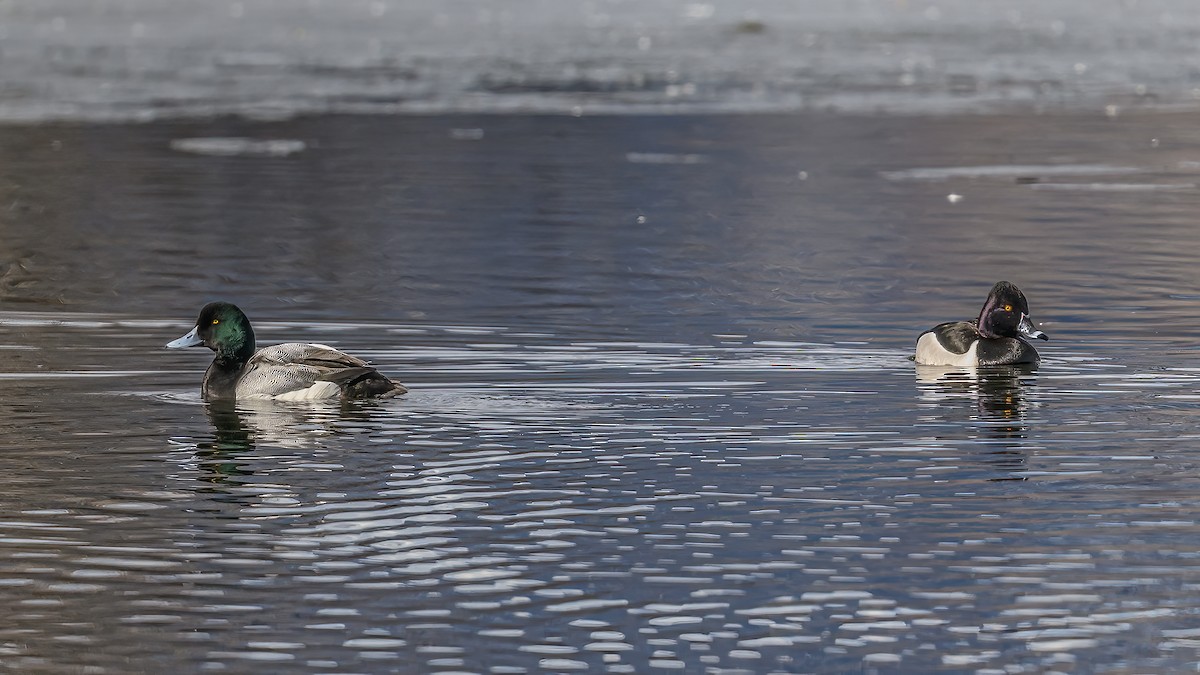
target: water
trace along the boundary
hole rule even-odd
[[[0,662],[6,670],[61,672],[653,672],[1026,671],[1163,672],[1195,667],[1200,586],[1197,509],[1195,193],[1200,152],[1191,114],[1142,115],[539,117],[325,117],[266,123],[225,119],[144,126],[41,126],[0,128],[0,212],[3,490],[0,526]],[[254,320],[261,343],[314,339],[366,356],[413,389],[400,400],[344,405],[206,407],[197,395],[207,353],[164,351],[206,300],[238,301]],[[972,316],[998,278],[1021,284],[1049,341],[1041,368],[970,373],[917,367],[907,360],[917,333],[938,321]]]
[[[1200,136],[1195,131],[1196,12],[1183,0],[893,3],[511,2],[501,11],[486,3],[70,2],[0,0],[0,430],[0,671],[77,673],[1004,672],[1176,672],[1200,666],[1197,438]],[[250,315],[261,343],[319,340],[368,358],[412,389],[402,399],[334,405],[206,405],[198,395],[207,352],[163,350],[215,298],[238,302]],[[973,317],[998,279],[1018,283],[1047,334],[1041,367],[973,372],[915,366],[909,359],[917,334],[940,321]]]

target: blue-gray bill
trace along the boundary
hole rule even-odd
[[[1022,316],[1021,320],[1018,326],[1018,332],[1023,336],[1032,339],[1036,339],[1049,340],[1048,336],[1043,332],[1036,328],[1028,316]]]
[[[182,348],[196,346],[203,344],[203,340],[198,335],[198,326],[192,329],[189,333],[166,344],[165,348]]]

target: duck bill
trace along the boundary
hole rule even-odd
[[[1043,332],[1037,329],[1031,320],[1028,316],[1023,316],[1018,326],[1018,331],[1021,336],[1032,339],[1049,340],[1048,336]]]
[[[203,341],[198,335],[198,325],[185,335],[166,344],[165,347],[175,349],[202,345]]]

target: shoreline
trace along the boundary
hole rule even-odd
[[[237,114],[273,118],[332,113],[570,113],[700,114],[823,110],[935,115],[999,111],[1197,105],[1200,16],[1188,0],[1098,3],[1075,0],[1014,0],[996,5],[974,1],[821,3],[814,0],[748,0],[737,5],[674,0],[644,4],[599,0],[510,0],[500,9],[485,0],[434,2],[295,3],[284,0],[198,4],[161,0],[113,0],[104,4],[15,0],[0,4],[0,118],[25,123],[54,119],[133,120]]]
[[[1024,107],[948,110],[930,112],[883,110],[850,110],[818,108],[756,110],[633,108],[628,109],[606,108],[577,111],[550,109],[477,110],[465,108],[438,110],[371,111],[359,112],[345,110],[298,112],[282,115],[263,115],[232,112],[174,115],[140,119],[132,117],[83,119],[72,117],[55,117],[40,119],[0,119],[0,129],[171,126],[189,126],[221,124],[237,124],[252,126],[288,124],[319,120],[397,120],[542,118],[553,119],[696,119],[757,118],[766,120],[792,118],[833,119],[873,121],[891,120],[1014,118],[1058,119],[1076,117],[1086,119],[1103,118],[1107,119],[1168,117],[1200,114],[1200,101],[1192,103],[1137,105],[1104,104],[1097,107]]]

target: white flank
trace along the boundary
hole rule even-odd
[[[274,400],[283,401],[304,401],[323,400],[339,397],[341,393],[338,385],[332,382],[324,381],[317,381],[307,388],[288,392],[274,396]]]
[[[934,333],[928,332],[921,335],[917,341],[915,357],[916,363],[924,365],[932,365],[966,367],[974,367],[978,365],[977,349],[979,345],[978,341],[973,342],[965,354],[954,354],[941,345]]]

